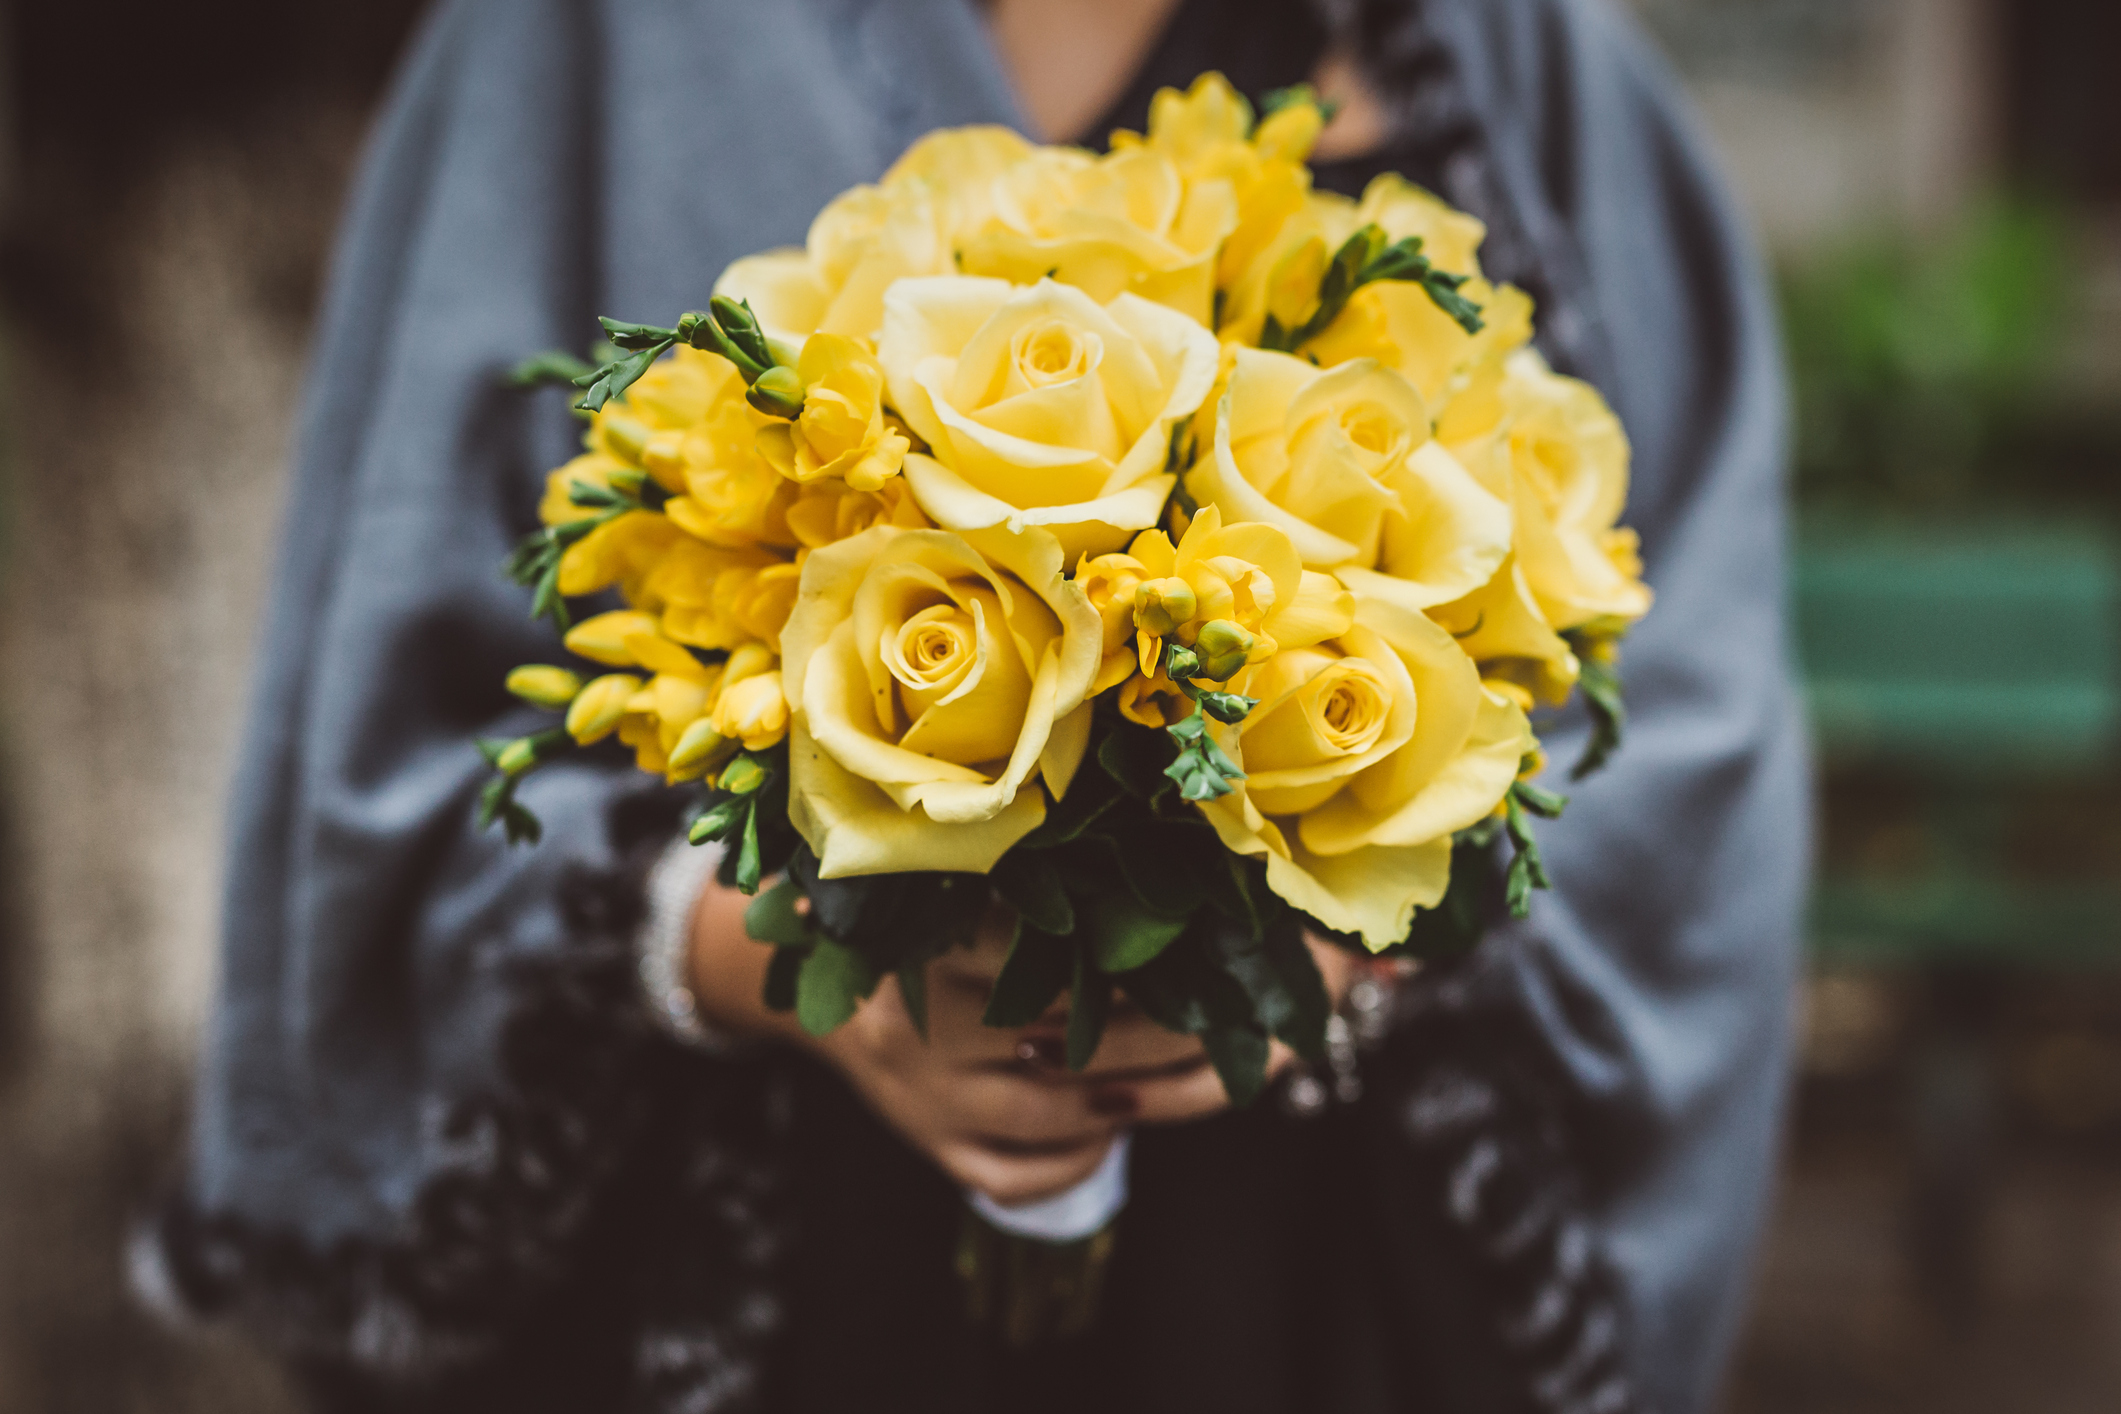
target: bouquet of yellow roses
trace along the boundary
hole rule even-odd
[[[548,355],[523,369],[583,387],[586,452],[551,474],[542,522],[509,565],[574,655],[598,667],[521,667],[510,690],[565,717],[563,727],[484,747],[497,770],[480,809],[518,839],[539,834],[516,789],[544,761],[616,737],[648,772],[701,791],[692,842],[724,841],[723,880],[753,893],[749,932],[775,948],[767,1001],[823,1033],[893,974],[919,1021],[925,963],[970,935],[998,895],[1018,923],[986,1020],[1028,1025],[1069,992],[1069,1063],[1087,1065],[1117,987],[1165,1026],[1199,1035],[1234,1101],[1258,1093],[1272,1038],[1320,1054],[1329,1008],[1303,929],[1376,954],[1430,956],[1470,946],[1488,915],[1546,885],[1530,819],[1559,813],[1529,713],[1583,692],[1596,726],[1580,775],[1617,745],[1621,718],[1614,645],[1650,603],[1623,511],[1629,445],[1597,391],[1551,371],[1531,346],[1531,300],[1480,275],[1481,224],[1393,175],[1356,200],[1313,191],[1306,161],[1326,115],[1307,89],[1276,95],[1261,115],[1215,74],[1156,98],[1147,135],[1116,133],[1108,154],[1034,145],[999,127],[940,131],[819,214],[804,247],[735,261],[706,309],[666,327],[605,320],[608,363]],[[613,590],[627,606],[576,621],[567,601]]]

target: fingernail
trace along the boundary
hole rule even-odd
[[[1046,1037],[1025,1037],[1019,1041],[1016,1050],[1016,1058],[1022,1064],[1058,1068],[1065,1064],[1065,1047],[1059,1039]]]
[[[1112,1086],[1094,1089],[1090,1092],[1088,1103],[1093,1113],[1110,1118],[1122,1118],[1134,1116],[1140,1110],[1140,1098],[1136,1091],[1129,1087]]]

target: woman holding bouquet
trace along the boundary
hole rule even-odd
[[[235,1316],[286,1353],[330,1408],[452,1410],[1705,1409],[1731,1338],[1774,1147],[1806,833],[1802,749],[1780,625],[1781,387],[1766,292],[1660,69],[1602,0],[1069,0],[660,4],[649,0],[455,0],[432,18],[379,132],[334,281],[306,418],[285,564],[239,791],[222,998],[204,1074],[191,1175],[154,1234],[165,1291],[198,1314]],[[1351,1020],[1315,1068],[1274,1053],[1277,1089],[1229,1110],[1222,1061],[1120,997],[1085,1068],[1062,1066],[1067,1007],[988,1027],[1009,919],[992,912],[969,948],[880,988],[838,1029],[795,1026],[762,1003],[771,954],[747,938],[747,901],[706,879],[671,796],[615,754],[567,755],[526,788],[547,838],[517,852],[470,820],[481,769],[464,738],[511,718],[502,675],[555,649],[490,569],[535,519],[536,476],[582,437],[563,405],[500,386],[524,351],[574,343],[595,314],[696,306],[736,256],[800,237],[813,214],[936,127],[993,122],[1080,142],[1149,127],[1152,95],[1216,69],[1251,96],[1314,78],[1347,103],[1312,155],[1316,185],[1352,196],[1394,170],[1479,217],[1431,224],[1430,256],[1485,275],[1496,325],[1514,286],[1540,311],[1538,348],[1513,365],[1586,465],[1634,466],[1630,513],[1659,603],[1629,642],[1630,744],[1544,835],[1554,890],[1463,958],[1407,974],[1312,940],[1321,975]],[[1124,1134],[1132,1185],[1089,1329],[1028,1343],[970,1317],[955,1254],[968,1190],[1001,1220],[1106,1173]],[[859,414],[885,377],[904,419],[829,446],[798,422],[762,452],[786,478],[859,487],[877,524],[915,528],[889,484],[915,435],[936,453],[976,409],[887,339],[869,386],[866,347],[801,372]],[[1148,317],[1096,324],[1100,349],[1142,371],[1111,405],[1244,407],[1274,363],[1192,346]],[[1091,673],[1144,674],[1133,707],[1155,712],[1154,645],[1105,642],[1088,576],[1116,545],[1062,545]],[[620,692],[565,691],[578,738],[617,733],[676,779],[685,742]],[[1633,620],[1648,603],[1601,490],[1603,569],[1538,597]],[[848,673],[809,568],[778,672]],[[789,532],[825,567],[896,544],[903,574],[940,580],[943,538],[822,535]],[[1477,591],[1413,618],[1453,654],[1507,632]],[[788,730],[781,695],[723,691],[710,737],[750,743]],[[772,576],[747,563],[744,594],[670,589],[669,612],[743,619],[772,601]],[[955,650],[949,615],[892,620],[893,642],[939,673]],[[812,805],[803,830],[826,867],[875,840]],[[1484,698],[1514,731],[1568,652]],[[1012,287],[1065,312],[1074,274],[1040,257]],[[1163,567],[1168,584],[1222,523],[1196,504]],[[902,292],[902,343],[966,315]],[[1374,740],[1384,720],[1353,687],[1332,729]],[[638,666],[667,647],[590,635],[577,650]],[[1005,757],[1028,726],[963,712],[950,732],[998,732]],[[1284,488],[1267,496],[1296,537],[1327,532]],[[773,334],[772,267],[736,266]],[[962,616],[1025,614],[999,577]],[[602,584],[631,588],[628,545],[606,536]],[[968,145],[934,178],[945,193],[975,189]],[[1544,735],[1570,761],[1589,727],[1574,713]],[[1275,740],[1258,731],[1246,760],[1265,799]],[[597,454],[639,456],[606,416],[592,427]],[[1076,343],[1016,355],[1060,378]],[[1254,452],[1218,446],[1232,498]],[[1241,302],[1203,301],[1195,320],[1241,317]],[[1169,589],[1162,636],[1192,617]],[[1281,638],[1307,639],[1286,593]]]

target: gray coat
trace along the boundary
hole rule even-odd
[[[645,862],[670,836],[676,807],[618,756],[571,758],[525,791],[549,828],[542,847],[514,850],[470,822],[484,768],[469,739],[531,726],[499,689],[506,668],[558,652],[496,569],[579,432],[558,396],[508,392],[498,374],[529,351],[582,344],[596,314],[661,322],[697,304],[729,258],[800,239],[812,213],[935,126],[1018,117],[970,0],[449,0],[429,21],[387,107],[353,198],[309,385],[280,574],[236,793],[221,992],[201,1077],[189,1176],[159,1229],[170,1280],[198,1309],[239,1314],[345,1396],[550,1409],[835,1407],[820,1361],[868,1370],[869,1407],[975,1405],[1026,1378],[951,1326],[949,1194],[821,1074],[783,1056],[720,1061],[687,1054],[645,1026],[628,956]],[[1544,837],[1556,889],[1464,966],[1410,988],[1356,1103],[1301,1138],[1273,1108],[1144,1141],[1111,1310],[1159,1327],[1161,1355],[1108,1344],[1075,1363],[1124,1373],[1142,1408],[1534,1408],[1704,1410],[1735,1333],[1776,1150],[1809,826],[1803,731],[1788,672],[1782,603],[1784,394],[1768,289],[1669,76],[1607,0],[1372,0],[1360,49],[1402,126],[1393,162],[1491,222],[1490,268],[1540,295],[1547,352],[1606,391],[1635,440],[1632,504],[1658,606],[1626,646],[1630,740]],[[1287,1215],[1348,1206],[1361,1220],[1308,1227]],[[911,1392],[938,1362],[985,1371]],[[1554,729],[1556,759],[1573,760],[1582,722]]]

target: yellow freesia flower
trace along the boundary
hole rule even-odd
[[[705,649],[732,649],[752,640],[775,641],[793,603],[801,571],[769,549],[736,549],[682,537],[666,549],[645,578],[634,602],[659,617],[662,632],[678,642]]]
[[[723,684],[710,719],[713,730],[724,738],[741,741],[745,749],[757,752],[778,744],[787,734],[789,715],[780,674],[776,669]]]
[[[1323,115],[1314,102],[1294,102],[1254,126],[1252,107],[1220,73],[1202,74],[1188,90],[1163,89],[1152,99],[1147,137],[1124,131],[1113,135],[1114,151],[1145,143],[1173,163],[1190,188],[1212,182],[1227,186],[1237,217],[1217,257],[1216,285],[1223,288],[1239,278],[1295,214],[1302,210],[1312,181],[1305,163],[1323,127]]]
[[[1332,576],[1305,570],[1288,534],[1264,522],[1223,525],[1221,509],[1209,503],[1194,517],[1176,547],[1160,529],[1142,533],[1127,552],[1142,577],[1132,589],[1137,661],[1145,677],[1158,676],[1166,638],[1203,652],[1202,634],[1213,625],[1225,625],[1244,634],[1245,661],[1258,664],[1280,652],[1310,646],[1345,632],[1352,622],[1353,598]]]
[[[1056,535],[1070,558],[1118,549],[1130,533],[1156,523],[1175,478],[1166,473],[1172,425],[1193,414],[1212,384],[1220,354],[1207,329],[1162,307],[1125,293],[1103,306],[1081,290],[1044,280],[1026,289],[995,279],[943,277],[900,282],[890,293],[879,354],[894,405],[931,452],[907,457],[904,473],[921,508],[937,525],[954,530],[1041,527]]]
[[[874,492],[898,473],[911,444],[903,432],[884,418],[882,369],[864,346],[842,335],[814,334],[804,346],[796,370],[805,388],[801,414],[794,422],[771,422],[757,433],[757,448],[782,476],[800,483],[835,477],[858,491]]]
[[[785,510],[785,523],[803,553],[853,537],[879,524],[908,529],[930,528],[930,523],[920,510],[903,478],[893,478],[872,492],[858,491],[839,481],[812,482],[803,486],[797,499]]]
[[[1090,730],[1089,692],[1099,659],[1100,616],[1065,573],[1059,542],[1046,533],[901,531],[883,526],[811,553],[804,566],[801,598],[783,634],[783,690],[797,711],[791,730],[790,820],[818,854],[825,877],[924,869],[984,872],[1044,818],[1046,795],[1062,796],[1080,763]]]

